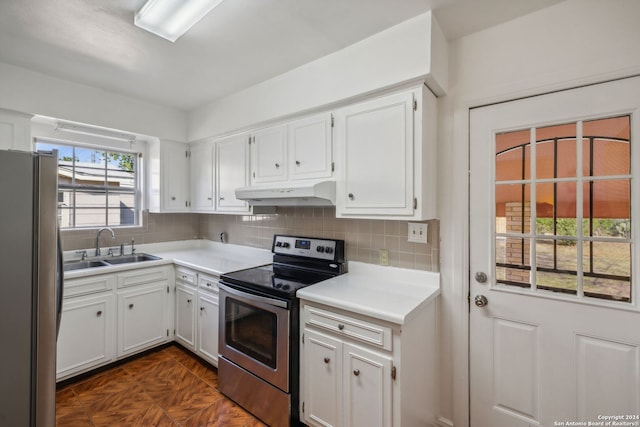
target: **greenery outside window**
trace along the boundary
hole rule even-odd
[[[131,226],[140,225],[139,153],[123,151],[105,147],[91,147],[72,143],[42,140],[38,139],[36,143],[36,149],[45,151],[58,150],[58,213],[60,226],[67,229],[80,228]]]

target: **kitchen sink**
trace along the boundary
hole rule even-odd
[[[105,262],[109,264],[117,264],[134,263],[148,261],[156,260],[160,260],[162,258],[147,254],[142,253],[140,254],[136,254],[120,256],[113,257],[104,259]]]
[[[147,261],[159,260],[162,258],[148,254],[140,253],[141,254],[136,254],[89,260],[69,261],[64,263],[63,267],[63,271],[69,271],[90,268],[101,267],[105,267],[122,264],[142,262]]]
[[[83,260],[81,261],[72,261],[64,263],[63,267],[63,271],[69,271],[81,269],[100,267],[108,266],[110,265],[101,260]]]

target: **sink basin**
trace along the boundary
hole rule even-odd
[[[138,254],[119,256],[113,257],[105,259],[104,262],[113,265],[117,264],[134,263],[147,261],[158,260],[162,259],[159,257],[147,254],[142,253]]]
[[[63,271],[69,271],[81,269],[100,267],[108,266],[109,264],[101,260],[86,260],[82,261],[76,261],[68,262],[64,263],[63,267]]]

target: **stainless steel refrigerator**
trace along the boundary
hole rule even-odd
[[[56,342],[62,298],[62,278],[61,257],[57,217],[57,153],[37,153],[0,150],[0,343],[0,426],[17,426],[44,427],[55,426],[55,394]]]

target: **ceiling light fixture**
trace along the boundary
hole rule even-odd
[[[136,14],[134,20],[135,25],[143,29],[168,40],[174,42],[193,26],[201,19],[223,1],[221,0],[148,0]]]
[[[126,141],[133,144],[136,140],[136,135],[124,132],[120,132],[106,129],[66,122],[57,121],[54,131],[57,132],[63,131],[86,135],[103,137],[111,139]]]

